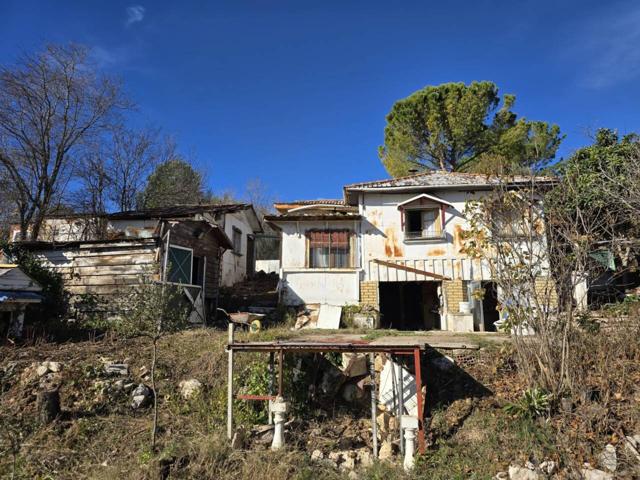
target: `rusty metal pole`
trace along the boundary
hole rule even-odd
[[[233,322],[229,322],[228,331],[228,381],[227,404],[227,436],[230,441],[233,436],[233,351],[232,346],[234,342],[234,326]]]
[[[415,375],[417,399],[418,432],[419,430],[418,440],[419,452],[424,454],[425,448],[425,438],[423,418],[424,417],[423,410],[422,385],[421,362],[421,352],[419,348],[415,348],[414,351],[414,359]]]
[[[376,400],[376,390],[375,353],[369,353],[369,367],[371,382],[371,410],[372,432],[373,457],[378,459],[378,445],[377,432],[376,409],[377,405]]]

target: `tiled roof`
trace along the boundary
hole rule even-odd
[[[441,187],[472,186],[482,187],[499,185],[505,183],[512,184],[523,184],[531,182],[533,178],[536,182],[549,183],[555,181],[553,177],[517,175],[505,178],[494,175],[439,171],[432,171],[396,178],[351,184],[344,187],[345,190],[355,190],[367,188],[418,187]]]
[[[336,205],[344,205],[344,199],[316,199],[314,200],[303,200],[289,201],[277,202],[276,205]]]

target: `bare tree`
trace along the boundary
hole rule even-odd
[[[107,169],[110,180],[109,198],[117,209],[124,211],[136,208],[139,197],[150,174],[160,162],[176,157],[174,142],[167,138],[159,142],[158,130],[148,129],[137,131],[121,128],[113,132],[111,147],[108,153],[109,159]]]
[[[82,156],[82,150],[91,139],[95,138],[107,129],[119,110],[128,106],[123,98],[118,82],[97,74],[88,61],[87,48],[73,44],[65,46],[49,45],[43,52],[33,55],[24,55],[15,66],[0,68],[0,167],[16,189],[15,201],[22,237],[26,238],[30,229],[32,238],[38,238],[42,221],[57,197],[62,196],[65,181],[72,172],[74,160]]]
[[[107,163],[99,150],[95,150],[87,153],[75,169],[74,178],[79,183],[79,187],[74,193],[72,201],[74,208],[86,215],[86,232],[90,238],[105,238],[107,225],[105,215],[108,210],[108,193],[112,183]]]
[[[248,181],[245,188],[245,194],[247,201],[253,205],[255,210],[261,218],[273,211],[273,205],[274,201],[273,197],[268,190],[265,184],[259,178],[255,178]]]

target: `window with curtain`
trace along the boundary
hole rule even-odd
[[[352,268],[351,253],[351,232],[347,230],[323,230],[321,231],[312,231],[308,232],[308,248],[309,268]]]

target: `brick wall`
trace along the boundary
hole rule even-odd
[[[548,301],[550,307],[556,307],[558,304],[558,300],[556,288],[555,284],[551,278],[547,277],[538,277],[535,281],[535,290],[541,301],[544,302]]]
[[[379,304],[378,291],[379,283],[376,281],[361,281],[360,284],[360,303],[363,305],[370,305],[379,308]]]
[[[465,286],[462,280],[455,280],[451,281],[443,281],[443,288],[444,294],[447,304],[447,313],[459,313],[459,303],[465,301],[466,296],[465,293]]]

